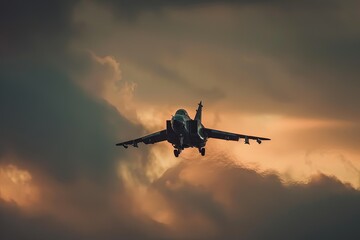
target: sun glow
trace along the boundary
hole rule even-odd
[[[21,206],[28,206],[37,201],[39,193],[37,188],[34,184],[32,180],[32,175],[26,170],[20,169],[14,165],[8,165],[6,166],[0,166],[0,198],[6,201],[10,202],[14,202]]]

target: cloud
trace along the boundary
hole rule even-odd
[[[171,238],[188,239],[234,238],[253,239],[360,238],[355,224],[359,216],[359,191],[335,178],[351,173],[358,176],[357,155],[349,159],[346,151],[357,152],[356,145],[359,101],[357,95],[359,71],[357,65],[359,39],[357,1],[304,1],[297,3],[286,1],[160,1],[139,1],[58,1],[6,2],[0,11],[0,68],[0,166],[1,171],[0,231],[8,239],[54,238],[65,239]],[[274,153],[264,146],[261,160],[274,161],[267,165],[275,166],[284,154],[293,151],[299,159],[310,147],[327,163],[318,168],[323,170],[328,163],[319,148],[332,149],[339,146],[340,162],[350,169],[333,177],[319,174],[308,181],[295,183],[283,182],[277,173],[262,173],[230,164],[236,160],[219,157],[185,160],[177,164],[162,147],[120,150],[113,145],[116,141],[138,136],[160,127],[177,107],[191,106],[200,100],[205,101],[209,116],[221,111],[221,117],[214,118],[219,127],[221,118],[234,120],[236,129],[245,128],[265,132],[264,119],[269,120],[268,130],[278,117],[285,116],[274,129],[280,133],[273,143]],[[253,125],[237,119],[238,114],[251,119]],[[289,127],[292,119],[304,128]],[[22,183],[15,180],[23,174],[26,181]],[[305,124],[313,121],[320,124],[310,127]],[[92,51],[92,57],[78,51]],[[292,161],[293,169],[300,167]],[[240,156],[246,161],[246,154]]]
[[[157,181],[151,186],[149,191],[158,195],[155,199],[147,198],[160,211],[169,211],[168,215],[172,216],[172,220],[168,222],[169,226],[177,232],[181,238],[209,238],[276,239],[302,239],[306,238],[337,239],[343,236],[353,239],[357,238],[360,233],[356,226],[356,219],[360,213],[360,209],[357,205],[360,195],[358,191],[334,178],[320,174],[314,177],[307,183],[284,184],[275,173],[266,173],[260,174],[253,170],[231,165],[217,158],[212,161],[190,161],[184,162],[169,170]],[[162,201],[156,202],[160,194]]]
[[[168,170],[157,180],[141,189],[132,188],[130,192],[121,190],[116,193],[107,189],[100,190],[103,186],[94,183],[83,181],[66,188],[59,185],[51,185],[42,199],[42,211],[22,211],[17,205],[0,200],[1,232],[9,239],[31,239],[35,237],[46,239],[53,235],[63,239],[116,239],[120,237],[150,239],[210,239],[231,238],[254,239],[302,239],[310,237],[325,239],[337,239],[344,236],[350,239],[357,239],[360,235],[356,222],[360,215],[359,201],[360,193],[349,185],[344,184],[335,178],[320,174],[313,176],[307,183],[283,183],[276,173],[268,172],[261,173],[231,164],[225,158],[217,158],[202,160],[185,160]]]
[[[280,1],[263,1],[241,5],[242,1],[230,1],[225,4],[209,4],[217,1],[198,1],[204,4],[178,4],[181,8],[176,7],[178,3],[159,1],[147,7],[139,1],[136,9],[149,9],[145,11],[137,11],[137,20],[133,22],[115,18],[117,13],[99,3],[84,3],[79,5],[74,13],[77,24],[83,26],[84,31],[74,39],[75,44],[87,47],[105,55],[111,54],[122,63],[123,78],[138,84],[133,99],[164,106],[163,97],[176,101],[183,98],[187,105],[201,97],[205,102],[223,103],[224,109],[236,108],[248,113],[266,112],[298,117],[346,119],[351,120],[359,117],[355,112],[358,107],[357,94],[357,78],[359,74],[356,62],[360,36],[357,25],[358,17],[353,9],[357,9],[357,3],[353,1],[346,1],[287,3]],[[160,13],[156,11],[149,11],[158,8],[164,9]],[[156,89],[148,90],[155,84],[159,85]],[[120,1],[119,5],[127,9],[125,4]],[[97,12],[98,7],[103,10]]]
[[[39,196],[37,187],[32,184],[32,175],[28,171],[20,169],[13,165],[9,165],[7,166],[0,166],[0,180],[1,184],[0,189],[0,199],[10,202],[14,202],[20,206],[27,206],[31,205],[38,200]]]
[[[135,225],[130,218],[124,219],[120,221],[116,218],[106,218],[107,227],[101,230],[91,231],[91,229],[83,230],[76,228],[75,225],[70,225],[58,220],[54,217],[45,213],[43,214],[30,214],[21,210],[14,204],[6,203],[0,199],[0,221],[1,225],[0,229],[3,237],[10,240],[15,239],[63,239],[117,239],[120,237],[142,239],[155,239],[151,235],[152,230],[143,230],[142,224],[146,224],[146,222],[138,222],[139,225],[135,229]],[[155,230],[156,225],[152,226]]]
[[[358,9],[356,1],[324,1],[293,3],[276,3],[269,2],[262,4],[208,4],[177,7],[173,5],[160,5],[161,11],[143,10],[136,11],[136,22],[117,17],[118,12],[100,3],[86,2],[79,4],[74,12],[75,23],[82,26],[83,31],[74,38],[73,45],[79,48],[92,49],[99,57],[112,56],[121,66],[122,82],[135,83],[131,99],[125,102],[137,115],[144,126],[156,123],[146,129],[156,131],[164,128],[164,120],[169,118],[177,108],[186,108],[192,116],[199,99],[204,101],[204,126],[242,133],[268,136],[273,139],[269,147],[262,145],[263,151],[274,155],[279,165],[255,159],[256,164],[283,171],[285,167],[296,169],[305,161],[307,151],[325,152],[334,150],[356,163],[358,155],[350,156],[354,152],[358,152],[355,145],[359,136],[358,121],[358,68],[354,56],[359,46],[358,15],[351,9]],[[343,180],[348,180],[348,174],[330,171]],[[338,161],[331,157],[330,163],[319,164],[319,169],[327,168],[329,164]],[[298,170],[297,176],[308,176],[306,170]],[[312,127],[308,126],[309,121],[322,123]],[[249,159],[256,153],[248,151]],[[234,152],[243,155],[242,149]],[[214,115],[220,116],[217,120]]]
[[[40,65],[33,64],[29,66],[20,62],[18,64],[9,66],[1,71],[0,96],[1,101],[0,106],[5,112],[0,121],[1,141],[0,154],[4,155],[12,153],[18,155],[22,165],[27,169],[31,166],[47,171],[57,178],[64,180],[73,178],[78,174],[88,174],[96,176],[102,179],[108,177],[114,164],[114,160],[122,154],[113,146],[121,132],[139,134],[139,129],[125,119],[112,107],[105,102],[93,98],[80,89],[70,78],[67,72],[63,71],[59,67],[49,66],[44,63]],[[6,162],[6,157],[1,159]]]
[[[1,231],[4,237],[8,239],[47,239],[50,237],[56,239],[75,239],[81,237],[70,230],[60,224],[55,220],[48,216],[35,217],[26,215],[20,210],[19,210],[15,204],[9,204],[0,199],[0,215]]]
[[[48,58],[49,53],[57,54],[58,58],[63,54],[63,51],[70,37],[73,33],[71,23],[71,11],[75,2],[71,1],[54,1],[50,2],[42,0],[29,1],[25,2],[16,0],[14,1],[7,1],[3,2],[0,12],[0,52],[6,61],[15,61],[21,58],[39,58]]]

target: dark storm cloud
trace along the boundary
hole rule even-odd
[[[45,169],[58,178],[66,179],[71,178],[82,172],[94,174],[99,177],[105,177],[114,164],[114,158],[120,153],[119,149],[114,147],[115,141],[122,132],[139,134],[139,130],[118,114],[116,110],[103,101],[97,100],[87,95],[75,84],[69,78],[64,72],[52,66],[47,66],[44,62],[41,66],[35,65],[27,66],[26,63],[20,62],[3,68],[0,74],[0,107],[2,111],[2,116],[0,120],[0,153],[4,155],[8,153],[15,153],[21,160],[21,164],[30,167],[34,164],[40,168]],[[2,161],[14,161],[2,157]]]
[[[105,222],[107,226],[98,231],[87,225],[84,232],[59,220],[57,215],[44,211],[38,214],[29,214],[11,203],[0,201],[0,233],[7,239],[102,239],[190,238],[297,239],[359,239],[360,233],[356,224],[360,216],[360,192],[334,178],[321,175],[309,182],[289,185],[284,185],[276,174],[260,174],[254,171],[233,166],[226,166],[209,161],[199,162],[184,162],[169,170],[147,190],[159,193],[167,202],[174,217],[174,227],[155,223],[142,215],[135,217],[130,209],[137,207],[121,187],[110,184],[103,184],[102,180],[115,177],[114,159],[129,154],[113,146],[120,136],[141,136],[140,128],[130,123],[106,102],[85,92],[69,78],[69,72],[76,68],[87,69],[92,64],[83,59],[74,59],[66,45],[79,33],[75,28],[82,28],[72,23],[72,10],[77,1],[2,1],[0,9],[0,54],[5,57],[0,60],[0,154],[1,164],[14,164],[27,170],[33,174],[34,180],[62,180],[59,186],[50,183],[39,186],[46,196],[40,202],[58,207],[92,223]],[[209,0],[187,1],[101,1],[97,2],[115,8],[114,13],[134,18],[143,11],[171,8],[188,8],[220,4],[231,6],[261,6],[259,12],[255,11],[257,19],[269,10],[267,16],[258,22],[239,21],[238,27],[246,31],[231,35],[233,40],[224,42],[221,34],[213,32],[198,39],[202,44],[205,38],[212,43],[245,46],[251,54],[261,53],[273,60],[280,62],[301,80],[302,92],[297,93],[298,85],[288,88],[277,81],[259,82],[247,84],[247,80],[240,81],[237,74],[230,82],[230,87],[235,91],[234,98],[244,104],[243,108],[303,115],[358,117],[359,102],[357,97],[358,77],[359,34],[356,30],[358,24],[348,25],[354,20],[346,20],[343,25],[337,6],[349,8],[353,2],[308,1],[296,4],[283,1],[213,1]],[[178,86],[188,87],[195,96],[185,96],[190,99],[201,95],[220,99],[223,95],[223,87],[207,88],[204,81],[196,85],[169,69],[150,65],[155,73],[178,82]],[[142,163],[133,170],[135,175],[145,182],[147,153],[145,149],[142,153]],[[110,202],[116,187],[120,192],[120,215]],[[77,179],[85,176],[90,184],[74,186]],[[258,94],[253,104],[247,100],[257,92],[261,85],[264,95]],[[346,133],[336,131],[336,136],[344,138],[353,130],[349,128]],[[194,213],[207,223],[203,226],[193,219]],[[194,178],[184,179],[185,171],[190,171]],[[8,153],[16,155],[14,159],[5,158]],[[259,69],[255,62],[252,70],[257,73]],[[267,75],[265,71],[258,75],[266,79]],[[158,91],[150,94],[163,97]],[[278,104],[284,102],[293,103],[286,106]],[[38,177],[39,170],[46,175]],[[269,105],[267,99],[273,99]]]
[[[0,233],[7,239],[115,239],[128,236],[138,239],[145,239],[161,226],[148,219],[135,219],[129,210],[133,207],[123,188],[123,181],[116,176],[119,157],[123,161],[134,160],[132,155],[115,146],[120,137],[141,135],[141,128],[129,122],[112,106],[105,101],[90,95],[74,82],[70,76],[75,70],[68,67],[76,65],[78,71],[88,71],[95,63],[83,55],[66,55],[68,62],[63,62],[59,65],[42,60],[34,62],[19,60],[15,63],[2,63],[0,74],[0,108],[2,112],[0,120],[0,167],[12,164],[22,169],[26,169],[32,176],[32,184],[39,188],[40,195],[27,213],[20,205],[4,202],[0,198]],[[146,162],[147,152],[143,148],[141,161]],[[118,196],[120,201],[113,201]],[[99,71],[104,70],[97,66]]]
[[[37,240],[56,239],[62,240],[79,239],[88,239],[92,240],[109,239],[109,240],[122,238],[133,239],[164,239],[157,234],[166,235],[167,230],[157,224],[147,220],[141,220],[136,222],[129,216],[124,214],[121,218],[114,216],[108,215],[106,221],[107,226],[103,229],[96,231],[83,231],[70,224],[64,222],[48,214],[40,213],[28,213],[21,210],[16,204],[4,202],[4,201],[0,199],[0,227],[2,239],[15,240],[19,239],[30,240],[39,239]],[[97,217],[94,218],[99,218],[99,214]],[[90,211],[92,209],[86,209]]]
[[[169,1],[163,0],[149,1],[143,0],[133,1],[123,0],[117,1],[109,0],[105,0],[104,3],[112,7],[116,7],[116,9],[126,16],[130,16],[134,14],[138,14],[141,10],[161,10],[167,7],[192,7],[200,5],[204,5],[224,3],[240,3],[263,2],[270,2],[266,0],[262,1],[238,0],[240,1],[234,0],[227,0],[223,1],[217,0],[197,0],[193,1],[189,0],[181,1],[182,0]]]
[[[149,219],[144,215],[133,216],[129,210],[133,207],[141,208],[141,204],[154,203],[158,199],[152,199],[151,195],[139,202],[140,206],[135,206],[130,198],[122,197],[121,215],[117,215],[116,211],[104,200],[107,196],[102,195],[100,190],[93,187],[68,188],[58,207],[62,209],[70,198],[74,213],[90,221],[90,225],[99,221],[98,225],[81,230],[75,225],[68,224],[50,214],[42,213],[29,213],[22,211],[14,204],[0,201],[0,227],[2,234],[7,239],[46,239],[56,237],[60,239],[116,239],[120,238],[141,239],[250,239],[338,239],[342,238],[351,239],[359,239],[360,233],[356,220],[360,217],[360,192],[334,178],[319,174],[308,183],[283,184],[275,173],[260,174],[253,170],[231,165],[216,158],[212,160],[183,162],[167,171],[164,175],[149,187],[148,192],[155,192],[164,199],[167,212],[171,213],[172,221],[170,225],[157,224]],[[83,197],[93,191],[100,193],[93,199]],[[101,208],[95,208],[95,204],[103,204]],[[57,195],[65,192],[57,191]]]
[[[248,112],[266,112],[284,115],[301,116],[316,118],[359,119],[356,109],[360,107],[357,95],[359,70],[358,65],[360,52],[360,20],[356,10],[360,7],[358,1],[345,1],[184,1],[157,1],[153,2],[137,1],[111,1],[98,3],[102,6],[112,6],[107,9],[119,17],[117,22],[109,22],[116,26],[109,31],[91,32],[82,39],[81,43],[107,53],[117,51],[123,54],[119,58],[135,60],[139,68],[149,68],[152,73],[166,77],[169,82],[158,88],[162,93],[165,88],[174,88],[179,95],[191,88],[191,95],[201,95],[202,99],[230,100],[232,104],[226,104],[232,108],[236,107]],[[182,58],[182,62],[194,62],[202,72],[195,80],[186,76],[187,69],[176,69],[176,64],[172,64],[173,70],[164,64],[152,64],[165,55],[171,59]],[[217,85],[207,82],[207,71],[210,77],[219,79]],[[151,80],[139,80],[139,92],[143,85]],[[192,58],[191,50],[195,54],[207,57]],[[149,98],[147,88],[140,95]],[[122,17],[130,16],[136,21],[127,21]],[[229,18],[218,13],[229,11]],[[211,6],[220,6],[219,11],[214,10]],[[107,40],[97,36],[108,35]],[[103,40],[107,44],[101,45]],[[102,22],[100,17],[97,22]],[[174,99],[176,94],[171,94]],[[114,33],[117,29],[120,33]]]
[[[355,1],[307,1],[300,3],[286,3],[282,1],[225,1],[225,4],[240,6],[244,4],[259,7],[260,11],[255,13],[261,14],[265,7],[273,6],[275,8],[265,8],[274,18],[269,19],[268,32],[259,26],[246,21],[239,23],[239,28],[249,25],[244,34],[233,34],[234,40],[226,43],[230,45],[242,44],[255,53],[261,52],[278,60],[290,69],[299,79],[299,84],[290,88],[282,87],[280,83],[273,80],[248,84],[235,77],[229,88],[235,89],[236,94],[229,93],[220,88],[212,87],[206,88],[206,82],[195,85],[177,73],[162,66],[150,66],[158,75],[162,75],[191,90],[196,95],[208,96],[209,99],[221,99],[226,94],[235,98],[237,103],[242,103],[241,109],[269,110],[280,113],[351,118],[358,118],[359,102],[357,96],[358,83],[357,79],[359,72],[357,66],[359,51],[359,36],[356,23],[351,26],[353,15],[345,16],[341,15],[341,9],[346,11],[357,5]],[[0,120],[7,124],[1,129],[6,133],[2,139],[2,152],[6,148],[15,148],[39,159],[43,166],[50,164],[38,155],[42,151],[56,153],[56,162],[65,161],[61,165],[53,166],[53,171],[60,171],[62,165],[71,162],[66,154],[89,159],[89,165],[95,164],[96,152],[80,154],[81,150],[65,144],[65,149],[51,147],[41,150],[43,142],[36,144],[35,137],[48,138],[58,144],[57,139],[66,134],[61,125],[73,125],[68,131],[80,130],[95,139],[104,132],[89,125],[91,136],[83,123],[92,120],[106,124],[107,118],[101,119],[100,115],[108,114],[117,119],[115,111],[105,104],[93,99],[80,91],[57,66],[53,69],[42,71],[40,55],[60,65],[66,65],[66,44],[76,33],[71,19],[74,1],[33,1],[29,2],[17,1],[3,1],[0,14],[1,50],[6,58],[2,58],[2,62],[8,57],[14,59],[26,57],[27,61],[12,66],[5,63],[1,65],[1,78],[2,108],[10,113]],[[197,1],[108,1],[107,4],[129,11],[154,10],[171,7],[191,8],[199,5],[223,4],[223,1]],[[21,126],[19,136],[25,136],[29,132],[28,138],[19,149],[14,142],[20,143],[15,134],[8,134],[16,127]],[[74,110],[64,109],[67,113],[61,114],[56,111],[55,106],[67,106],[62,91],[67,94],[66,99],[71,99]],[[45,132],[44,128],[39,129],[35,123],[49,126],[57,134],[52,137],[50,131]],[[256,97],[259,101],[245,101],[255,94],[253,90],[260,92]],[[37,114],[50,113],[46,118],[34,117],[37,110]],[[31,69],[33,62],[37,62],[37,69]],[[262,79],[267,79],[267,72],[263,71]],[[91,146],[96,145],[96,140],[89,140]],[[86,120],[76,121],[83,114]],[[253,71],[261,72],[258,67],[253,66]],[[24,119],[32,122],[26,127]],[[80,138],[75,141],[82,141],[84,149],[85,141]],[[52,83],[43,79],[54,79]],[[215,38],[204,36],[210,41]],[[99,110],[93,111],[92,104]],[[46,101],[40,99],[43,93],[43,99],[50,99]],[[299,85],[303,85],[303,89],[299,90]],[[101,135],[99,139],[109,137]],[[37,101],[34,108],[32,101]],[[110,154],[104,150],[105,156]],[[243,89],[239,95],[239,88]],[[72,124],[66,123],[71,120]],[[65,79],[63,83],[60,78]]]
[[[298,3],[266,5],[272,7],[252,6],[249,13],[239,10],[239,17],[234,23],[233,32],[222,32],[220,28],[215,31],[220,31],[220,36],[231,36],[230,39],[214,36],[214,43],[219,45],[224,43],[236,51],[231,58],[233,62],[238,62],[238,70],[235,63],[233,68],[222,67],[229,70],[229,84],[235,89],[244,89],[243,94],[228,94],[244,103],[240,106],[250,111],[264,111],[268,110],[282,114],[315,117],[327,117],[343,119],[356,119],[360,117],[356,110],[360,107],[357,91],[360,87],[358,77],[360,73],[358,68],[360,49],[359,15],[353,9],[359,9],[359,3],[355,1],[323,1],[303,2],[298,1]],[[253,56],[254,61],[245,61],[236,55]],[[272,71],[275,66],[285,75],[279,75],[276,71]],[[246,101],[255,95],[259,101]],[[266,59],[267,63],[263,64],[262,59]],[[238,77],[231,79],[231,74]],[[253,79],[247,79],[248,75]]]
[[[0,52],[4,57],[9,58],[19,57],[27,58],[42,57],[48,56],[51,53],[60,53],[72,33],[71,20],[71,11],[75,1],[62,1],[58,0],[54,1],[38,0],[31,1],[11,0],[6,0],[1,2],[0,13]]]
[[[53,1],[39,0],[28,1],[16,0],[6,0],[1,2],[0,9],[0,53],[5,54],[13,53],[26,54],[31,50],[37,50],[41,52],[45,49],[49,51],[57,49],[53,48],[67,42],[69,36],[75,33],[71,18],[73,7],[80,1],[63,1],[57,0]],[[198,4],[206,4],[220,1],[167,1],[128,1],[106,1],[112,6],[117,6],[127,14],[135,12],[142,9],[157,9],[166,6],[190,6]],[[247,3],[252,1],[243,1]],[[37,53],[40,55],[46,53]],[[228,1],[231,2],[238,2],[236,1]]]
[[[217,239],[229,238],[254,239],[337,239],[341,238],[356,239],[360,237],[360,231],[357,226],[357,220],[360,216],[360,208],[358,204],[360,197],[360,192],[334,178],[323,175],[316,176],[308,184],[300,183],[284,185],[276,174],[260,174],[252,170],[229,165],[222,165],[217,158],[216,163],[211,161],[182,163],[174,168],[167,171],[152,187],[157,191],[161,192],[168,201],[170,205],[169,209],[174,212],[177,217],[177,225],[180,236],[191,238],[197,234],[208,239],[213,237]],[[202,216],[214,225],[216,233],[211,236],[208,230],[201,232],[193,221],[193,216]]]
[[[15,205],[17,204],[7,203],[0,199],[0,227],[2,238],[11,240],[20,239],[54,239],[78,239],[84,236],[73,231],[60,223],[51,217],[46,215],[42,216],[34,217],[30,215],[25,214]]]
[[[126,0],[115,1],[111,0],[105,0],[104,3],[108,4],[113,7],[117,7],[122,13],[127,14],[135,14],[143,10],[160,10],[164,8],[171,7],[178,7],[187,8],[199,6],[215,5],[224,4],[229,4],[237,6],[252,5],[275,5],[282,4],[285,6],[313,6],[319,5],[319,2],[325,3],[329,3],[329,1],[316,1],[315,5],[312,1],[303,1],[299,3],[283,0],[176,0],[172,1],[162,0],[149,1],[143,0],[130,1]]]

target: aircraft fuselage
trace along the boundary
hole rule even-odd
[[[171,119],[167,127],[168,138],[167,141],[171,143],[176,149],[181,151],[182,149],[192,147],[197,147],[201,152],[201,148],[206,145],[207,138],[204,133],[203,129],[204,127],[201,122],[201,120],[192,120],[188,115],[185,110],[179,109]]]

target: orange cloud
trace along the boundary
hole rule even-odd
[[[32,176],[28,170],[20,169],[14,165],[7,165],[5,166],[0,166],[0,197],[6,201],[10,202],[14,202],[20,206],[25,207],[30,206],[35,203],[39,200],[39,191],[38,187],[34,184],[32,180]]]

